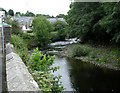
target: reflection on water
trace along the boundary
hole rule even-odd
[[[103,68],[98,67],[88,63],[82,62],[78,60],[73,59],[61,58],[56,56],[55,59],[54,67],[55,66],[60,66],[60,68],[57,72],[53,73],[56,75],[60,75],[58,74],[62,75],[62,79],[61,80],[63,84],[67,91],[70,91],[75,90],[79,92],[86,91],[116,91],[120,90],[120,71],[114,71],[109,69]]]
[[[62,75],[61,80],[61,81],[65,88],[65,91],[72,91],[75,89],[73,88],[72,87],[69,75],[69,68],[70,68],[68,64],[67,66],[67,60],[64,58],[60,58],[56,56],[54,62],[56,62],[52,65],[55,66],[60,66],[60,70],[59,68],[58,71],[54,72],[54,75]]]

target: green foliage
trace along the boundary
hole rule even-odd
[[[11,8],[8,12],[8,13],[10,16],[14,16],[14,12]]]
[[[15,16],[21,16],[21,12],[17,12],[16,11]]]
[[[38,46],[42,47],[47,45],[50,41],[50,33],[52,30],[52,26],[48,20],[44,17],[43,16],[39,16],[39,17],[34,18],[33,23],[33,31],[35,34],[38,44]]]
[[[59,35],[58,37],[58,32],[51,32],[50,35],[51,41],[54,42],[60,40]]]
[[[19,23],[17,21],[13,20],[14,21],[10,20],[9,23],[12,27],[11,33],[17,35],[21,33],[21,28],[20,30]]]
[[[85,2],[74,2],[70,4],[70,9],[67,16],[65,17],[68,24],[69,24],[69,28],[72,30],[69,30],[69,33],[71,37],[79,37],[82,41],[86,42],[90,41],[94,41],[96,43],[109,43],[120,44],[120,27],[119,29],[120,21],[120,2],[112,3],[113,2],[104,3],[96,2],[91,3]]]
[[[66,16],[64,14],[60,14],[55,17],[59,18],[64,18]]]
[[[47,18],[54,18],[54,16],[52,16],[44,14],[36,14],[36,17],[43,16]]]
[[[43,93],[51,93],[49,92],[54,93],[58,93],[62,91],[64,89],[60,81],[61,76],[55,76],[52,74],[45,72],[41,72],[35,71],[33,74],[34,79],[36,80],[40,88]]]
[[[24,16],[33,17],[35,16],[35,14],[31,12],[27,11],[25,15],[24,13]]]
[[[37,44],[35,36],[33,33],[25,33],[21,32],[19,35],[24,41],[26,44],[28,49],[32,49],[33,47],[37,46]]]
[[[29,65],[29,66],[33,72],[34,70],[39,71],[46,71],[50,70],[50,66],[52,65],[53,61],[54,58],[50,56],[47,56],[43,54],[40,52],[39,51],[37,48],[32,54],[30,58]]]
[[[11,44],[15,45],[14,46],[14,48],[15,50],[22,59],[25,64],[27,63],[28,59],[28,53],[27,46],[24,42],[22,38],[16,35],[12,35],[11,38]]]
[[[69,47],[67,51],[68,57],[76,57],[87,56],[90,52],[90,51],[89,47],[87,47],[80,45],[73,45]]]
[[[61,21],[57,20],[59,21],[57,21],[54,23],[53,24],[54,29],[52,30],[55,32],[57,32],[57,39],[60,40],[64,40],[66,36],[67,32],[66,33],[67,29],[67,24],[65,22]]]
[[[120,68],[120,59],[119,54],[120,56],[120,50],[119,48],[109,47],[110,48],[102,46],[99,47],[87,45],[76,44],[78,45],[74,44],[76,45],[69,46],[67,49],[66,55],[68,55],[68,57],[79,57],[82,61],[95,63],[96,64],[101,64],[106,65],[107,63],[108,67],[112,68],[110,67]],[[82,57],[81,55],[81,51],[83,55]]]
[[[88,56],[89,58],[99,63],[105,63],[103,64],[108,63],[110,63],[114,65],[114,64],[118,65],[120,62],[119,56],[120,54],[119,49],[109,48],[105,49],[107,48],[95,48],[91,47],[91,51]]]
[[[38,49],[39,48],[35,49],[31,56],[28,64],[29,68],[32,72],[34,78],[37,82],[42,92],[43,91],[44,93],[51,92],[56,93],[60,92],[64,89],[60,81],[58,80],[60,80],[60,76],[53,76],[55,75],[51,74],[52,70],[53,72],[57,70],[59,67],[51,67],[51,66],[53,63],[54,57],[48,55],[48,56],[41,53],[41,51],[40,53]]]
[[[0,11],[4,11],[6,16],[7,16],[8,13],[7,12],[5,9],[0,7]]]

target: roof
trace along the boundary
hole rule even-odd
[[[3,23],[3,26],[6,27],[10,27],[12,26],[6,23]],[[0,27],[2,27],[2,24],[0,22]]]
[[[33,19],[33,17],[28,17],[25,16],[21,17],[14,17],[13,19],[19,22],[20,23],[24,24],[28,23],[32,23],[31,22]]]
[[[52,23],[53,23],[59,20],[60,21],[61,21],[65,22],[64,18],[48,18],[47,20],[51,22]]]
[[[35,18],[33,17],[26,17],[28,16],[16,17],[16,16],[12,18],[20,23],[24,24],[29,23],[27,24],[31,23],[31,21]],[[66,22],[64,18],[47,18],[47,20],[51,22],[52,23],[53,23],[59,20],[60,21]]]

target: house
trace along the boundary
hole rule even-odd
[[[61,21],[66,22],[64,18],[48,18],[47,20],[51,22],[52,23],[59,21]]]
[[[27,32],[25,31],[31,30],[32,24],[32,22],[34,18],[32,17],[25,17],[27,16],[18,17],[14,16],[16,17],[13,17],[13,20],[19,21],[18,22],[20,25],[20,29],[21,27],[22,31]]]
[[[25,17],[27,16],[19,17],[18,16],[16,17],[17,16],[13,17],[13,20],[19,21],[17,22],[20,24],[20,28],[23,29],[21,30],[25,32],[31,30],[32,26],[32,22],[34,18],[35,17]],[[60,21],[61,21],[65,22],[64,18],[48,18],[47,20],[51,22],[52,23],[53,23],[59,20]]]

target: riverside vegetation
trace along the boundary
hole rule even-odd
[[[65,56],[75,58],[81,60],[85,62],[89,62],[94,64],[97,65],[104,67],[105,67],[116,70],[120,70],[120,49],[118,49],[111,47],[107,47],[107,48],[104,46],[97,47],[93,46],[92,46],[89,44],[83,44],[85,45],[79,44],[76,44],[68,46],[65,53],[66,53]]]
[[[13,29],[12,30],[11,42],[14,46],[15,52],[19,54],[23,61],[26,65],[33,76],[34,78],[37,82],[40,88],[40,90],[46,93],[46,92],[50,92],[57,93],[62,91],[63,89],[64,91],[64,87],[63,87],[61,82],[60,81],[61,76],[55,76],[51,73],[58,70],[56,69],[59,69],[59,67],[51,67],[51,66],[53,63],[54,57],[52,56],[46,55],[41,53],[38,49],[37,47],[31,55],[28,54],[28,49],[32,49],[32,47],[33,45],[30,44],[34,44],[36,46],[40,46],[45,45],[45,43],[41,44],[42,42],[41,43],[39,42],[36,43],[35,40],[38,41],[39,38],[34,37],[39,34],[24,33],[21,31],[18,25],[19,24],[15,24],[18,22],[13,21],[11,22],[15,23],[13,27],[15,28]],[[46,40],[47,38],[43,38],[44,41],[44,39]],[[14,31],[16,30],[17,32]],[[33,31],[28,31],[31,32]],[[41,31],[43,31],[42,29]],[[45,27],[46,29],[46,26]],[[47,33],[47,30],[46,31]]]
[[[60,78],[58,77],[53,77],[49,70],[53,71],[55,70],[50,68],[50,67],[53,62],[51,61],[55,58],[48,56],[44,55],[39,52],[38,53],[38,49],[35,50],[29,59],[27,52],[28,49],[33,49],[33,47],[39,47],[39,49],[43,49],[44,47],[48,46],[49,43],[52,42],[60,40],[64,40],[66,38],[76,37],[80,39],[81,40],[81,44],[71,45],[64,51],[67,56],[67,57],[71,57],[76,58],[82,60],[86,62],[90,62],[101,66],[105,66],[109,68],[119,70],[120,68],[120,56],[119,58],[120,52],[120,47],[119,49],[120,43],[120,26],[119,28],[120,22],[120,7],[120,2],[112,3],[98,3],[100,2],[94,3],[82,3],[74,2],[70,4],[70,9],[65,17],[67,24],[61,22],[57,22],[53,24],[49,22],[48,21],[45,17],[40,16],[36,17],[33,21],[33,27],[32,31],[28,31],[33,33],[21,33],[21,32],[17,23],[11,23],[13,28],[12,33],[13,34],[11,40],[12,43],[15,47],[16,52],[18,53],[29,68],[30,71],[39,85],[43,92],[44,91],[54,91],[54,90],[58,92],[63,90],[63,87],[58,83]],[[44,67],[43,68],[40,64],[44,65]],[[56,87],[53,86],[55,83]],[[41,77],[38,76],[41,75]],[[37,61],[38,63],[35,62]],[[32,64],[33,61],[33,66]],[[51,84],[50,86],[48,85]]]

